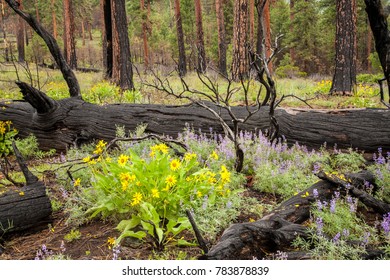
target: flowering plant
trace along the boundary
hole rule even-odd
[[[214,206],[217,202],[226,201],[234,193],[229,188],[232,173],[222,164],[217,171],[201,165],[195,153],[186,153],[182,158],[172,155],[167,145],[161,144],[151,146],[149,155],[144,159],[131,150],[121,154],[115,159],[108,157],[104,157],[104,150],[101,143],[95,151],[102,154],[96,159],[87,158],[83,161],[88,162],[93,174],[91,181],[92,187],[85,190],[86,194],[95,205],[88,210],[92,217],[99,215],[103,217],[115,215],[119,217],[121,221],[116,228],[122,232],[117,240],[117,244],[125,237],[129,236],[141,239],[151,236],[157,248],[162,248],[167,241],[172,241],[181,232],[191,227],[184,210],[202,207],[206,203]],[[217,154],[211,154],[209,160],[215,160]],[[182,244],[187,243],[179,238],[178,243]]]
[[[11,127],[12,123],[11,121],[0,121],[0,157],[3,157],[8,155],[12,150],[12,142],[15,136],[17,135],[18,131],[15,129]]]

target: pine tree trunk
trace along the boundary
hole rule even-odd
[[[55,4],[55,0],[51,0],[52,17],[53,31],[53,36],[56,40],[58,35],[57,28],[56,13]]]
[[[102,40],[103,58],[104,78],[108,80],[112,79],[113,57],[112,33],[111,5],[110,0],[101,0],[102,20],[103,25],[102,28]]]
[[[133,78],[132,61],[131,62],[130,44],[128,34],[125,0],[111,0],[111,13],[112,23],[113,45],[113,58],[112,81],[116,83],[122,90],[134,90]]]
[[[178,67],[178,71],[180,76],[185,76],[187,72],[186,62],[186,58],[184,40],[184,35],[182,26],[182,22],[180,8],[180,0],[175,0],[175,16],[177,32],[178,48],[179,54]]]
[[[336,38],[335,45],[336,49],[335,68],[332,84],[330,92],[337,94],[351,94],[356,84],[356,60],[357,52],[356,21],[357,13],[356,0],[337,0],[336,10],[337,8],[336,23]]]
[[[145,14],[145,0],[140,0],[140,6],[141,12],[143,16],[142,25],[143,44],[144,60],[144,65],[145,69],[148,69],[149,67],[149,52],[147,36],[148,30],[148,22],[149,20],[148,15],[149,15],[147,11]]]
[[[25,24],[23,19],[19,17],[18,16],[18,21],[17,40],[18,59],[19,62],[24,62],[25,60],[25,51],[24,34]],[[20,7],[20,9],[23,10],[23,4],[22,0],[19,1]]]
[[[289,29],[291,34],[293,34],[293,33],[294,25],[293,27],[294,15],[295,11],[294,10],[295,0],[290,0],[290,27]],[[295,49],[292,45],[290,48],[290,53],[291,63],[294,64],[296,59]]]
[[[249,0],[236,0],[234,3],[234,12],[233,35],[233,50],[232,73],[232,77],[234,81],[244,80],[249,77],[249,67],[248,42],[248,8]]]
[[[201,72],[201,73],[205,72],[206,68],[206,60],[204,42],[203,28],[202,17],[202,12],[201,1],[199,0],[194,0],[195,8],[195,15],[196,27],[197,37],[196,44],[198,56],[197,63],[198,61],[197,71]]]
[[[64,0],[64,50],[66,62],[68,63],[71,69],[77,69],[76,43],[74,38],[75,30],[73,11],[73,5],[72,0]]]
[[[225,22],[223,8],[223,0],[217,0],[215,1],[216,9],[216,15],[218,30],[218,68],[221,74],[226,76],[227,74],[226,50],[226,39]]]

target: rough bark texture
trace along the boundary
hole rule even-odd
[[[123,90],[134,90],[132,64],[131,60],[130,45],[128,34],[125,0],[111,0],[111,13],[112,23],[113,45],[113,57],[112,80],[114,82]]]
[[[234,81],[244,80],[249,77],[249,66],[248,43],[248,6],[249,0],[235,0],[234,3],[234,11],[233,34],[233,44],[232,77]]]
[[[0,194],[0,237],[4,232],[7,234],[32,228],[50,222],[51,208],[51,204],[49,199],[46,194],[46,188],[42,182],[36,182],[36,183]]]
[[[180,76],[185,76],[187,72],[186,61],[185,49],[184,40],[184,35],[183,31],[181,15],[180,8],[180,0],[175,0],[175,16],[177,33],[178,49],[179,54],[178,65],[178,71]]]
[[[149,32],[148,30],[148,26],[149,18],[148,12],[144,12],[146,11],[145,6],[145,0],[140,0],[140,8],[143,15],[142,28],[143,45],[144,57],[144,65],[145,69],[148,69],[149,67],[149,50],[147,37]],[[148,0],[148,5],[150,5],[149,2]]]
[[[388,87],[390,93],[390,32],[388,29],[387,17],[385,14],[380,0],[365,0],[366,10],[369,20],[375,43],[375,47],[379,57],[380,61]]]
[[[25,27],[24,26],[25,24],[23,19],[19,17],[18,20],[17,39],[18,60],[20,62],[24,62],[25,60],[25,50],[24,35],[24,31]],[[20,5],[20,9],[24,10],[23,9],[23,4],[22,0],[19,1]]]
[[[216,17],[218,29],[218,66],[219,72],[223,75],[227,76],[226,47],[226,39],[225,22],[223,8],[223,0],[217,0],[215,1],[216,9]]]
[[[201,1],[199,0],[194,0],[196,28],[197,36],[196,44],[198,56],[197,67],[197,71],[201,72],[201,73],[205,72],[206,68],[206,59],[204,41],[203,29],[202,16],[202,10]]]
[[[113,58],[112,32],[112,26],[111,28],[112,23],[111,14],[111,7],[110,0],[101,0],[102,14],[102,21],[103,25],[102,30],[103,30],[102,34],[103,40],[102,38],[103,60],[104,74],[104,78],[109,80],[112,78]]]
[[[58,34],[57,31],[57,24],[56,15],[55,4],[55,0],[51,0],[51,7],[52,17],[53,33],[54,38],[57,39]]]
[[[356,20],[357,15],[356,0],[337,0],[336,29],[336,38],[335,45],[336,49],[335,66],[335,70],[332,83],[331,93],[344,94],[351,94],[353,88],[356,84],[356,57],[357,53]]]
[[[43,27],[36,19],[29,14],[24,12],[25,11],[20,10],[18,2],[14,0],[5,0],[9,6],[31,26],[40,37],[42,37],[48,47],[49,50],[56,62],[68,86],[71,97],[81,97],[81,93],[80,89],[79,84],[75,75],[72,70],[67,63],[56,41],[52,35],[46,30]]]
[[[291,242],[298,236],[304,238],[308,237],[307,227],[302,224],[310,219],[310,212],[311,206],[316,199],[313,193],[314,189],[317,189],[318,199],[322,201],[329,201],[333,197],[335,191],[339,191],[342,196],[346,194],[346,189],[331,180],[327,179],[320,181],[289,199],[285,201],[272,211],[256,222],[250,223],[233,224],[224,231],[217,244],[210,249],[208,253],[201,257],[204,259],[216,259],[220,260],[229,259],[263,259],[269,254],[278,251],[287,251],[291,250]],[[363,173],[351,174],[348,176],[357,182],[356,189],[364,185],[364,180],[373,182],[373,175],[368,172],[361,172]],[[295,255],[289,253],[289,259],[295,258],[311,258],[306,254],[299,254]]]
[[[188,125],[192,126],[196,131],[200,129],[204,132],[208,132],[210,127],[217,133],[223,133],[222,127],[208,111],[196,105],[176,106],[128,104],[112,104],[100,106],[88,103],[76,98],[70,98],[57,101],[52,100],[43,93],[36,90],[30,90],[27,84],[21,83],[22,92],[28,102],[0,103],[3,109],[0,120],[11,120],[22,138],[31,133],[35,134],[42,149],[56,148],[58,151],[65,150],[71,145],[96,139],[112,140],[115,136],[116,125],[123,126],[128,130],[133,130],[141,123],[148,124],[147,132],[168,135],[175,137]],[[381,147],[385,150],[390,150],[390,128],[386,126],[377,126],[378,123],[384,124],[390,122],[390,110],[375,109],[329,110],[276,109],[275,114],[280,126],[280,136],[284,135],[291,144],[297,142],[310,147],[318,147],[326,142],[329,148],[336,144],[341,148],[355,147],[368,151],[374,151]],[[268,130],[269,124],[268,107],[264,107],[245,124],[239,127],[243,130],[251,131]],[[238,106],[232,108],[238,118],[244,118],[247,114],[246,108]],[[222,116],[228,124],[232,120],[226,112],[222,110]]]
[[[66,61],[69,65],[71,69],[77,69],[76,43],[75,38],[75,28],[73,10],[73,4],[72,0],[66,0],[63,2],[64,8],[64,52]]]

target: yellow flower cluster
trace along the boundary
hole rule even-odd
[[[219,158],[219,157],[215,150],[214,150],[211,155],[210,157],[214,159],[214,160],[218,160]]]
[[[136,176],[134,174],[130,174],[129,172],[125,173],[122,173],[119,175],[121,184],[122,186],[122,190],[125,191],[127,190],[128,185],[136,180]]]
[[[167,154],[169,149],[167,145],[163,143],[160,144],[156,145],[155,145],[150,148],[151,150],[150,155],[149,153],[150,157],[156,156],[155,155],[156,152],[160,152],[164,154]]]
[[[188,162],[197,157],[198,156],[194,153],[185,153],[184,158],[184,160]]]
[[[10,130],[10,127],[12,123],[11,121],[0,121],[0,135],[4,135],[6,132]],[[15,128],[14,130],[16,131]]]
[[[77,187],[81,185],[81,179],[80,178],[76,178],[78,179],[74,180],[73,185],[75,187]]]
[[[94,151],[92,152],[97,155],[98,155],[102,154],[107,144],[108,143],[103,140],[100,140],[97,144]]]
[[[231,174],[227,169],[225,165],[222,165],[221,168],[220,175],[222,183],[223,184],[229,183],[230,182]]]
[[[166,188],[164,190],[168,191],[170,187],[171,188],[173,186],[177,183],[177,180],[175,176],[173,175],[168,175],[165,180],[166,186]]]
[[[135,206],[139,204],[140,204],[140,203],[142,200],[142,193],[138,192],[136,192],[133,197],[132,199],[131,206]]]

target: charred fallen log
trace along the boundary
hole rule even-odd
[[[234,224],[224,231],[217,244],[210,249],[207,254],[201,257],[203,259],[251,259],[255,258],[260,259],[266,258],[268,254],[274,253],[277,251],[287,251],[291,250],[291,244],[295,238],[299,236],[302,238],[308,238],[307,226],[302,225],[310,219],[311,204],[317,199],[330,201],[335,191],[339,191],[341,195],[345,194],[352,189],[351,185],[347,188],[341,184],[330,179],[325,179],[315,184],[284,202],[279,206],[261,219],[255,222],[249,223]],[[372,182],[373,177],[371,173],[365,171],[357,174],[352,174],[348,177],[357,182],[360,180]],[[310,254],[306,252],[297,253],[295,251],[289,258],[305,259],[310,258]],[[377,250],[379,255],[383,254],[383,251]],[[358,184],[352,188],[359,189]],[[372,256],[361,256],[363,257],[372,258]]]
[[[44,184],[38,180],[38,178],[29,171],[16,146],[13,144],[14,149],[17,160],[26,180],[26,185],[22,187],[12,187],[6,191],[0,194],[0,235],[1,237],[7,234],[18,232],[33,228],[36,228],[42,225],[45,225],[50,222],[50,216],[52,212],[51,203],[46,193],[46,188]]]
[[[188,126],[207,133],[211,127],[213,132],[223,134],[223,128],[211,113],[198,105],[192,104],[177,106],[151,105],[141,104],[110,104],[101,106],[85,102],[79,98],[71,98],[55,101],[42,92],[20,82],[18,84],[27,102],[0,103],[1,109],[0,120],[11,120],[22,138],[31,134],[35,134],[42,149],[49,149],[54,148],[60,151],[66,150],[69,146],[98,139],[112,140],[115,136],[117,126],[122,126],[127,130],[133,130],[140,124],[148,124],[146,133],[151,133],[175,137]],[[280,128],[280,137],[284,136],[290,143],[298,142],[309,147],[319,147],[325,143],[329,146],[337,144],[339,148],[347,148],[352,147],[367,151],[375,151],[379,146],[386,150],[390,150],[390,127],[379,125],[390,122],[390,110],[375,109],[331,110],[277,109],[274,114],[278,120]],[[253,132],[266,131],[269,127],[269,121],[268,108],[264,107],[243,125],[240,129]],[[231,108],[238,117],[247,117],[247,107],[236,106]],[[221,110],[221,116],[229,124],[231,119],[227,112]]]

